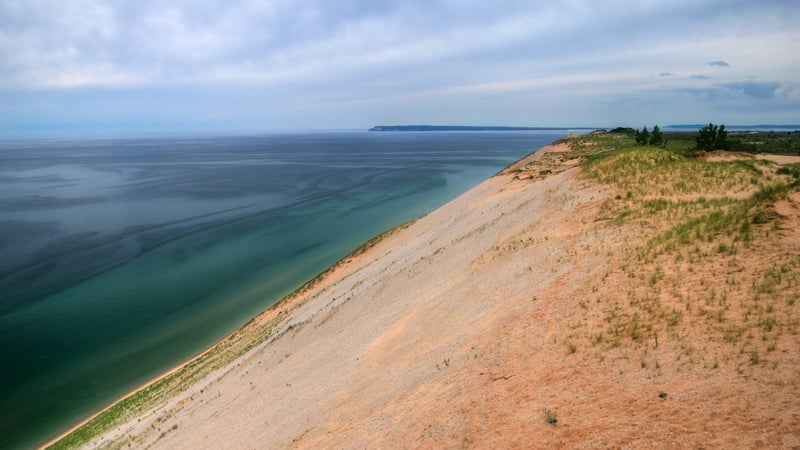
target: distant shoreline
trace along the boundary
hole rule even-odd
[[[374,131],[378,132],[383,131],[531,131],[552,130],[595,129],[591,127],[526,127],[504,126],[467,126],[445,125],[379,125],[371,128],[367,131]]]
[[[555,130],[588,130],[605,129],[602,127],[527,127],[505,126],[471,126],[449,125],[379,125],[371,128],[367,131],[374,132],[410,132],[449,131],[532,131]],[[763,124],[759,125],[725,125],[729,131],[790,131],[800,130],[800,125],[784,125]],[[674,124],[672,125],[667,125],[662,128],[665,131],[696,131],[706,125],[703,124]]]
[[[762,130],[767,131],[773,130],[780,131],[789,131],[800,130],[800,125],[781,125],[769,124],[747,125],[726,125],[727,130],[740,131],[758,131]],[[674,124],[665,126],[664,129],[679,130],[684,130],[695,131],[707,125],[708,124]]]

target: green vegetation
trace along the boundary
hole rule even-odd
[[[706,195],[727,193],[731,190],[745,191],[750,189],[751,179],[760,174],[756,162],[737,161],[721,163],[712,163],[688,158],[667,149],[630,147],[616,151],[599,159],[595,158],[587,163],[586,170],[601,183],[618,185],[628,198],[679,195]]]
[[[751,153],[766,153],[784,155],[800,155],[800,131],[778,132],[772,131],[766,132],[762,132],[742,131],[744,132],[733,132],[729,133],[730,150]]]
[[[794,131],[731,131],[724,129],[724,125],[709,124],[709,126],[703,127],[704,132],[703,143],[708,142],[707,148],[702,148],[697,144],[700,137],[700,129],[696,132],[684,131],[660,131],[663,136],[664,144],[655,145],[650,143],[650,138],[654,132],[648,132],[648,140],[636,139],[637,133],[641,134],[645,130],[640,131],[632,128],[626,128],[620,127],[612,129],[608,133],[614,135],[632,137],[637,145],[651,145],[664,147],[678,154],[692,156],[701,151],[725,150],[734,152],[757,153],[765,153],[783,155],[800,155],[800,130]],[[714,135],[719,140],[719,131],[722,127],[725,133],[724,144],[714,144]],[[712,128],[716,129],[713,133]]]
[[[666,146],[667,141],[665,139],[658,125],[655,125],[650,133],[645,125],[641,131],[634,130],[634,137],[637,145],[643,146],[647,145],[654,146]]]
[[[783,335],[797,335],[799,322],[794,306],[800,294],[800,256],[784,249],[777,238],[789,229],[774,205],[800,190],[800,164],[782,166],[736,153],[722,161],[709,160],[695,153],[696,133],[676,133],[660,148],[642,145],[643,130],[617,129],[605,134],[569,138],[570,145],[584,153],[583,176],[614,188],[617,192],[603,204],[601,218],[612,227],[633,227],[640,237],[630,242],[618,266],[610,269],[579,304],[597,306],[606,321],[602,328],[587,328],[583,335],[573,333],[565,340],[577,348],[580,338],[589,345],[609,349],[670,349],[672,360],[660,354],[653,365],[643,356],[640,361],[642,369],[662,371],[665,363],[681,368],[701,364],[714,369],[726,363],[777,368]],[[712,353],[703,350],[706,342],[724,343],[723,349]],[[722,127],[705,127],[719,138]],[[800,142],[800,133],[793,138]]]
[[[640,131],[636,130],[634,133],[634,137],[637,145],[648,145],[650,140],[650,134],[646,126]]]
[[[800,131],[777,132],[773,131],[765,132],[748,131],[730,132],[726,130],[724,125],[715,125],[711,123],[700,129],[694,138],[696,143],[695,150],[702,151],[725,150],[752,153],[767,153],[785,155],[800,155]]]
[[[708,123],[710,124],[700,129],[696,138],[697,145],[697,149],[706,151],[719,150],[727,150],[731,148],[727,138],[728,135],[724,124],[718,126],[712,123]]]

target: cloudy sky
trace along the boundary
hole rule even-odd
[[[445,0],[107,0],[1,0],[0,5],[0,134],[77,132],[254,131],[305,129],[362,129],[378,124],[441,124],[557,126],[639,126],[658,123],[798,124],[800,117],[800,8],[796,1],[678,0],[673,1]]]

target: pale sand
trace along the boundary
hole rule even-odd
[[[730,152],[721,150],[707,153],[703,158],[708,161],[731,161],[743,159],[754,159],[770,161],[780,164],[795,164],[800,163],[800,156],[788,155],[780,155],[761,153],[753,155],[753,154],[737,152]]]
[[[280,328],[296,325],[274,342],[267,341],[174,398],[92,442],[92,446],[114,445],[161,448],[448,448],[464,446],[509,448],[652,447],[800,446],[797,337],[793,336],[781,367],[767,372],[715,370],[670,361],[681,343],[664,336],[661,345],[646,356],[663,359],[661,370],[645,369],[641,348],[593,349],[580,340],[576,353],[568,352],[567,339],[582,322],[592,321],[593,306],[583,303],[631,242],[641,239],[642,230],[635,226],[609,226],[600,209],[614,191],[579,178],[579,167],[550,176],[523,179],[507,170],[331,271],[322,282],[281,308],[290,311]],[[620,296],[627,288],[624,276],[612,274],[599,294]],[[544,419],[545,408],[558,412],[558,426],[550,426]],[[781,207],[797,215],[797,199]],[[276,315],[280,309],[267,312],[257,323]],[[538,159],[545,153],[540,151],[521,164]]]
[[[775,162],[779,164],[796,164],[800,163],[800,156],[784,155],[760,154],[756,156],[759,159],[767,160]]]

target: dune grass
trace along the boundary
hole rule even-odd
[[[591,344],[614,348],[622,346],[647,348],[669,340],[676,349],[674,356],[682,364],[705,364],[716,368],[724,359],[753,365],[778,364],[769,355],[776,350],[784,333],[797,334],[797,313],[793,306],[800,290],[800,256],[776,250],[783,219],[775,210],[775,203],[798,191],[800,171],[796,165],[781,167],[773,163],[746,158],[727,161],[710,161],[684,156],[685,152],[667,148],[639,147],[627,135],[571,137],[574,147],[588,153],[582,175],[589,180],[612,186],[618,192],[602,207],[610,225],[638,228],[639,239],[633,242],[617,267],[610,270],[602,281],[615,286],[597,294],[593,301],[604,304],[605,328],[587,330],[585,338]],[[703,342],[723,342],[732,348],[712,356],[702,351]],[[697,329],[703,329],[703,341],[689,342],[698,335]]]

